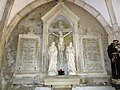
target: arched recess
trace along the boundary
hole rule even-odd
[[[24,8],[14,16],[14,17],[8,25],[8,26],[3,29],[1,41],[0,46],[0,50],[1,56],[0,54],[0,59],[2,59],[3,52],[5,44],[5,42],[6,44],[11,33],[14,29],[18,22],[26,15],[30,12],[34,10],[36,8],[42,5],[43,4],[54,1],[55,0],[36,0],[32,2]],[[71,2],[79,6],[90,13],[93,17],[95,17],[104,28],[106,31],[107,32],[109,41],[110,41],[111,37],[110,35],[112,34],[112,29],[111,29],[109,24],[108,24],[100,13],[94,8],[88,4],[83,1],[73,0],[65,0]]]

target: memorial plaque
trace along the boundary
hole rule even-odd
[[[40,40],[39,36],[37,36],[33,34],[34,35],[28,34],[21,34],[19,35],[18,46],[17,50],[16,65],[16,72],[14,73],[21,73],[19,74],[23,73],[24,74],[29,73],[27,74],[31,73],[38,72],[38,56],[40,49],[39,47],[41,46],[39,44]]]
[[[100,44],[101,46],[99,38],[95,37],[85,37],[83,38],[82,39],[83,52],[84,66],[84,71],[87,72],[101,72],[99,71],[103,70],[103,63],[102,62],[103,60],[101,48]]]

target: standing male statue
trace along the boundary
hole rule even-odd
[[[117,40],[113,40],[113,42],[109,45],[107,50],[108,54],[109,57],[111,61],[111,65],[112,75],[112,80],[117,79],[118,79],[118,75],[116,74],[118,74],[117,70],[117,66],[119,66],[117,62],[119,61],[117,59],[116,61],[116,56],[117,55],[113,54],[117,52],[117,48],[116,47],[119,41]]]
[[[60,65],[59,69],[64,69],[63,66],[64,57],[63,54],[65,46],[64,45],[64,38],[68,35],[69,35],[72,30],[70,30],[72,29],[67,29],[67,31],[69,30],[69,32],[68,32],[67,33],[63,35],[63,32],[61,31],[66,31],[66,30],[63,25],[62,21],[59,21],[59,28],[57,28],[58,32],[58,34],[57,34],[52,31],[56,30],[52,28],[50,28],[51,33],[55,36],[58,37],[58,41],[59,39],[58,44],[58,53],[60,61]]]
[[[57,49],[55,45],[55,42],[52,42],[51,47],[50,45],[48,53],[49,57],[49,65],[48,74],[51,75],[56,75],[57,73],[57,53],[58,55]]]
[[[67,45],[66,52],[66,56],[67,60],[68,64],[67,62],[68,66],[68,74],[71,75],[76,75],[75,61],[75,52],[74,48],[72,44],[72,43],[71,41],[68,47]]]

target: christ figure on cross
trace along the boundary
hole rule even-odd
[[[60,69],[64,69],[63,66],[64,58],[63,54],[65,46],[64,45],[64,38],[71,33],[72,29],[71,28],[67,29],[65,29],[62,22],[60,20],[59,23],[59,28],[57,28],[58,34],[57,34],[52,31],[57,31],[55,29],[51,28],[50,27],[50,31],[54,36],[58,37],[58,41],[59,39],[58,44],[58,53],[60,61]],[[63,31],[69,31],[67,33],[63,35]]]

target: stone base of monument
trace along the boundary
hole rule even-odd
[[[89,74],[73,75],[56,75],[52,74],[50,75],[40,76],[36,75],[35,77],[33,74],[33,76],[29,74],[30,75],[22,76],[24,75],[15,76],[13,79],[13,84],[23,84],[21,85],[26,84],[31,84],[31,85],[35,83],[42,85],[40,84],[42,84],[50,86],[52,85],[53,86],[62,86],[71,87],[72,84],[72,86],[77,85],[82,85],[80,86],[85,85],[108,85],[108,77],[105,75],[101,74],[97,74],[93,73],[95,74]]]
[[[72,75],[71,76],[69,75],[70,76],[66,75],[61,74],[63,75],[52,76],[48,76],[44,78],[44,81],[45,85],[50,86],[51,86],[52,89],[50,90],[72,90],[72,86],[74,85],[78,85],[80,82],[80,78],[81,80],[80,76],[76,75]]]
[[[56,76],[48,76],[44,77],[44,84],[47,85],[52,85],[54,87],[65,87],[63,86],[67,87],[71,87],[71,85],[78,85],[80,82],[80,78],[81,80],[80,76],[76,75],[70,75],[72,76],[68,75],[70,76],[62,75],[58,75]]]

